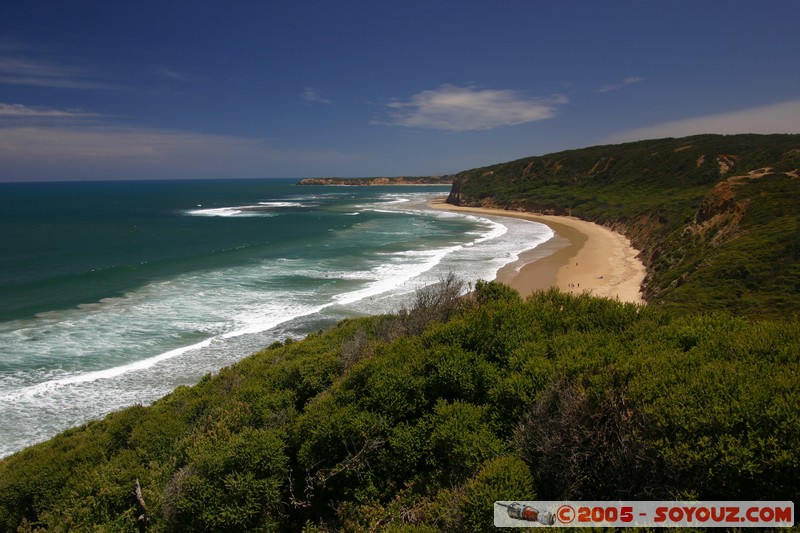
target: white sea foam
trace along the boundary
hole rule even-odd
[[[351,304],[367,298],[391,291],[404,285],[411,280],[430,270],[438,264],[450,253],[460,248],[460,246],[422,251],[411,251],[394,254],[405,257],[417,257],[422,261],[409,262],[401,266],[388,264],[377,267],[370,273],[376,278],[364,288],[335,296],[336,302],[340,304]]]
[[[388,194],[383,196],[382,203],[381,205],[391,205],[402,204],[407,203],[413,201],[407,196],[401,196],[393,194]]]
[[[22,388],[13,392],[0,395],[0,401],[18,401],[26,398],[30,399],[43,394],[50,394],[58,388],[69,385],[92,382],[99,380],[114,378],[126,373],[148,369],[160,362],[183,354],[189,351],[203,348],[211,344],[213,339],[208,339],[196,344],[168,351],[157,356],[124,365],[102,370],[75,374],[70,376],[46,381],[35,385]]]
[[[224,217],[235,216],[241,214],[241,209],[235,208],[229,208],[215,208],[197,209],[188,211],[187,213],[194,216],[215,216]]]
[[[211,208],[195,209],[186,211],[187,215],[196,216],[221,217],[246,216],[253,216],[270,217],[276,215],[275,211],[288,208],[310,208],[317,207],[319,203],[306,203],[298,201],[262,201],[255,204]]]
[[[273,208],[295,208],[302,207],[304,208],[317,207],[320,205],[317,203],[305,203],[298,201],[263,201],[258,203],[259,206],[263,206]]]

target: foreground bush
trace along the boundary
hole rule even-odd
[[[492,523],[493,500],[671,498],[797,500],[800,491],[800,323],[752,322],[725,314],[679,316],[652,308],[550,291],[535,294],[525,300],[497,283],[479,283],[471,297],[425,298],[423,311],[344,321],[335,328],[295,343],[277,344],[189,388],[183,387],[149,407],[136,406],[69,432],[0,461],[0,530],[107,530],[310,531],[361,530],[482,530]]]

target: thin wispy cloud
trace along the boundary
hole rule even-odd
[[[84,90],[102,90],[113,89],[112,85],[98,79],[94,73],[84,68],[26,56],[2,54],[0,58],[0,84]]]
[[[707,133],[728,134],[751,133],[763,134],[784,133],[800,133],[800,100],[794,100],[765,106],[668,122],[622,132],[610,138],[608,142],[623,142],[646,139],[669,137],[679,137]]]
[[[434,129],[457,132],[492,129],[505,126],[512,126],[551,118],[555,116],[559,105],[567,104],[568,98],[559,95],[544,99],[529,98],[516,91],[506,90],[478,89],[472,86],[462,87],[451,85],[444,85],[435,90],[428,90],[415,94],[407,101],[396,101],[387,105],[387,119],[373,121],[373,124],[391,125],[418,128]]]
[[[198,78],[185,72],[170,68],[162,67],[156,67],[151,71],[159,78],[180,82],[191,82],[198,81]]]
[[[308,104],[324,104],[328,105],[333,103],[330,100],[323,97],[318,90],[311,88],[307,87],[302,91],[301,98]]]
[[[255,154],[263,151],[267,145],[260,141],[240,139],[232,137],[166,130],[107,125],[93,125],[86,127],[20,127],[0,128],[0,160],[24,157],[57,158],[61,157],[78,158],[113,159],[133,157],[164,161],[177,156],[227,154],[238,156]]]
[[[631,85],[635,84],[640,83],[645,80],[640,77],[627,77],[618,83],[606,85],[600,88],[595,92],[601,93],[605,93],[614,91],[619,90]]]
[[[76,109],[69,109],[65,110],[39,107],[33,107],[17,104],[0,103],[0,119],[9,118],[19,119],[34,118],[52,118],[56,119],[65,118],[78,118],[95,117],[99,115],[93,113],[89,113]]]

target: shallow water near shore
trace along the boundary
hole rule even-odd
[[[427,208],[429,200],[447,193],[446,187],[341,187],[297,186],[293,180],[202,181],[0,184],[0,236],[4,247],[0,262],[0,457],[59,432],[129,405],[150,403],[180,385],[196,383],[202,376],[234,362],[280,339],[301,337],[347,317],[394,311],[409,303],[416,290],[453,272],[466,282],[494,278],[498,269],[554,235],[547,226],[523,220],[435,211]]]

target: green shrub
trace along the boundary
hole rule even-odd
[[[468,530],[485,528],[487,502],[536,488],[537,498],[641,499],[784,499],[800,492],[800,415],[800,322],[755,322],[723,313],[688,315],[545,290],[526,299],[497,298],[463,307],[446,323],[432,322],[420,336],[383,338],[383,326],[398,317],[355,318],[305,340],[259,352],[193,387],[183,387],[149,407],[135,407],[76,429],[0,461],[0,530],[130,530],[139,527],[143,513],[149,530],[297,530],[305,524],[319,530],[411,529]],[[358,334],[370,352],[344,370],[343,349]],[[138,478],[147,509],[145,514],[131,492]]]
[[[188,463],[177,471],[166,488],[165,495],[164,511],[171,524],[178,529],[213,531],[239,531],[256,527],[264,527],[274,523],[281,498],[280,490],[288,470],[283,441],[274,430],[246,429],[237,433],[230,433],[223,427],[218,427],[212,432],[195,437],[187,449]]]
[[[486,462],[474,477],[465,485],[464,494],[459,507],[460,518],[458,530],[469,531],[495,531],[494,522],[494,502],[501,500],[537,500],[537,495],[534,489],[533,479],[525,463],[515,456],[502,456]]]

